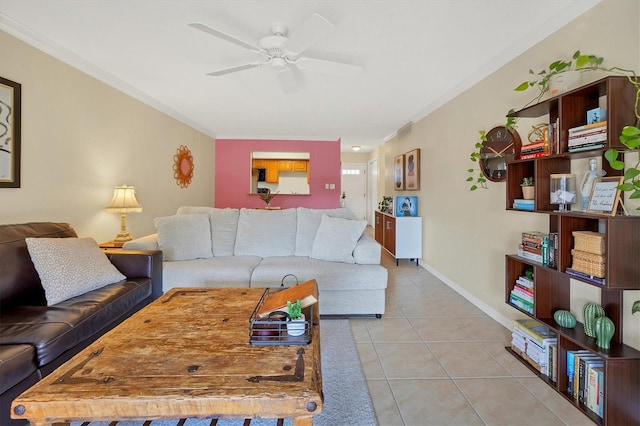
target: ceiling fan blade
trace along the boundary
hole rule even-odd
[[[286,50],[294,54],[299,54],[305,51],[317,41],[334,29],[336,27],[325,18],[318,14],[315,13],[305,20],[302,25],[293,32],[288,38],[285,45]]]
[[[188,25],[193,28],[214,36],[249,50],[261,53],[263,50],[257,46],[251,44],[243,41],[233,36],[227,34],[223,32],[212,28],[204,24],[200,23],[189,23]]]
[[[358,75],[362,71],[362,67],[355,65],[306,57],[302,57],[295,61],[295,63],[300,69],[314,71],[339,77],[352,78]]]
[[[298,83],[296,78],[293,72],[290,67],[285,67],[278,70],[277,73],[283,92],[286,94],[295,93],[298,89]]]
[[[259,62],[255,62],[257,63],[251,63],[232,67],[212,72],[206,74],[206,75],[213,76],[220,76],[235,72],[253,68],[263,65],[263,63]]]

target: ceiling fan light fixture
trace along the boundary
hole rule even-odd
[[[361,146],[359,145],[352,145],[352,150],[356,152],[361,150]]]

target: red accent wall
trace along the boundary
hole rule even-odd
[[[298,207],[321,208],[338,208],[339,204],[341,176],[340,141],[274,140],[234,139],[216,139],[215,158],[215,207],[222,208],[253,208],[264,207],[264,203],[254,194],[250,194],[251,156],[252,151],[277,151],[310,152],[310,195],[295,195],[279,194],[272,200],[271,205],[286,208]],[[325,189],[325,184],[334,184],[336,189]]]

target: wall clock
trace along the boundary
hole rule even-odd
[[[505,181],[506,177],[506,162],[519,158],[521,146],[521,139],[516,130],[511,131],[502,126],[497,126],[486,133],[486,139],[482,144],[480,151],[480,167],[482,172],[488,180],[495,182]]]
[[[174,162],[173,167],[176,184],[182,188],[188,187],[191,182],[193,175],[194,166],[193,162],[193,158],[188,147],[182,145],[177,149],[177,153],[174,156]]]

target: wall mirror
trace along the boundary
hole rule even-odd
[[[255,194],[265,192],[293,195],[310,195],[309,179],[310,163],[310,152],[255,151],[251,152],[251,166],[250,193]]]

